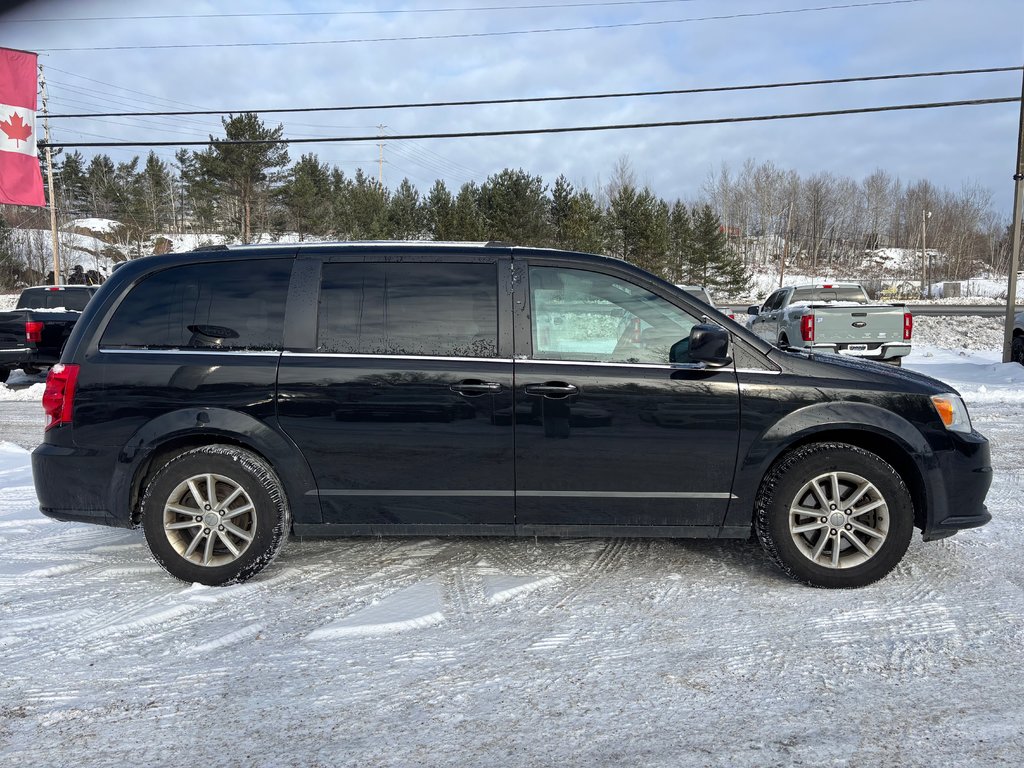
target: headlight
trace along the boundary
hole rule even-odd
[[[946,429],[959,432],[968,433],[972,432],[972,427],[967,409],[961,397],[952,393],[931,396],[931,400]]]

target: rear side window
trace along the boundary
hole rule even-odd
[[[101,341],[103,348],[227,350],[280,350],[282,345],[284,315],[292,263],[291,259],[203,263],[171,268],[147,277],[135,286],[120,304],[107,326]]]
[[[495,357],[497,353],[497,289],[495,264],[389,262],[385,263],[337,263],[324,265],[319,310],[318,350],[327,353],[460,357]]]

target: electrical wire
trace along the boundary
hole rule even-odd
[[[1021,102],[1021,96],[996,98],[883,106],[797,113],[641,123],[482,131],[393,135],[390,139],[408,141],[423,140],[555,134],[688,126],[728,124],[861,114],[956,107],[988,105]],[[356,136],[288,139],[244,140],[217,139],[213,140],[177,142],[120,142],[104,143],[38,142],[38,146],[55,148],[74,147],[103,147],[126,146],[144,147],[157,146],[208,146],[212,144],[231,145],[251,145],[364,142],[378,140],[376,136]]]
[[[487,32],[364,38],[237,43],[189,43],[49,48],[45,47],[33,48],[40,53],[106,51],[223,48],[307,46],[466,39],[471,39],[631,28],[640,28],[712,21],[732,20],[873,7],[918,4],[926,0],[875,0],[868,2],[767,11],[739,13],[675,19],[576,26]]]
[[[682,89],[672,89],[559,96],[400,103],[321,107],[219,110],[89,113],[51,114],[50,119],[109,117],[183,116],[238,114],[247,113],[270,114],[386,110],[537,103],[586,100],[597,100],[672,95],[685,95],[826,85],[922,78],[957,76],[1022,71],[1022,66],[999,67],[861,76],[812,80]]]
[[[34,23],[100,21],[126,21],[149,20],[245,18],[346,16],[485,12],[502,11],[515,11],[547,9],[586,8],[625,6],[663,5],[695,2],[699,0],[604,0],[596,2],[555,3],[523,5],[503,5],[472,7],[402,8],[367,10],[288,12],[186,14],[171,14],[136,16],[106,16],[8,19],[4,23]]]

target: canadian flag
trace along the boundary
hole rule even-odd
[[[46,205],[40,168],[36,150],[37,54],[0,47],[0,203],[42,207]]]

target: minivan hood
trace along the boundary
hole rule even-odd
[[[902,384],[901,388],[929,395],[950,392],[960,394],[954,387],[936,378],[917,372],[883,363],[839,354],[773,351],[772,358],[784,365],[791,363],[803,368],[802,364],[811,363],[814,369],[820,370],[819,366],[826,366],[831,369],[831,375],[842,375],[862,381],[875,382],[882,386],[891,388]]]

